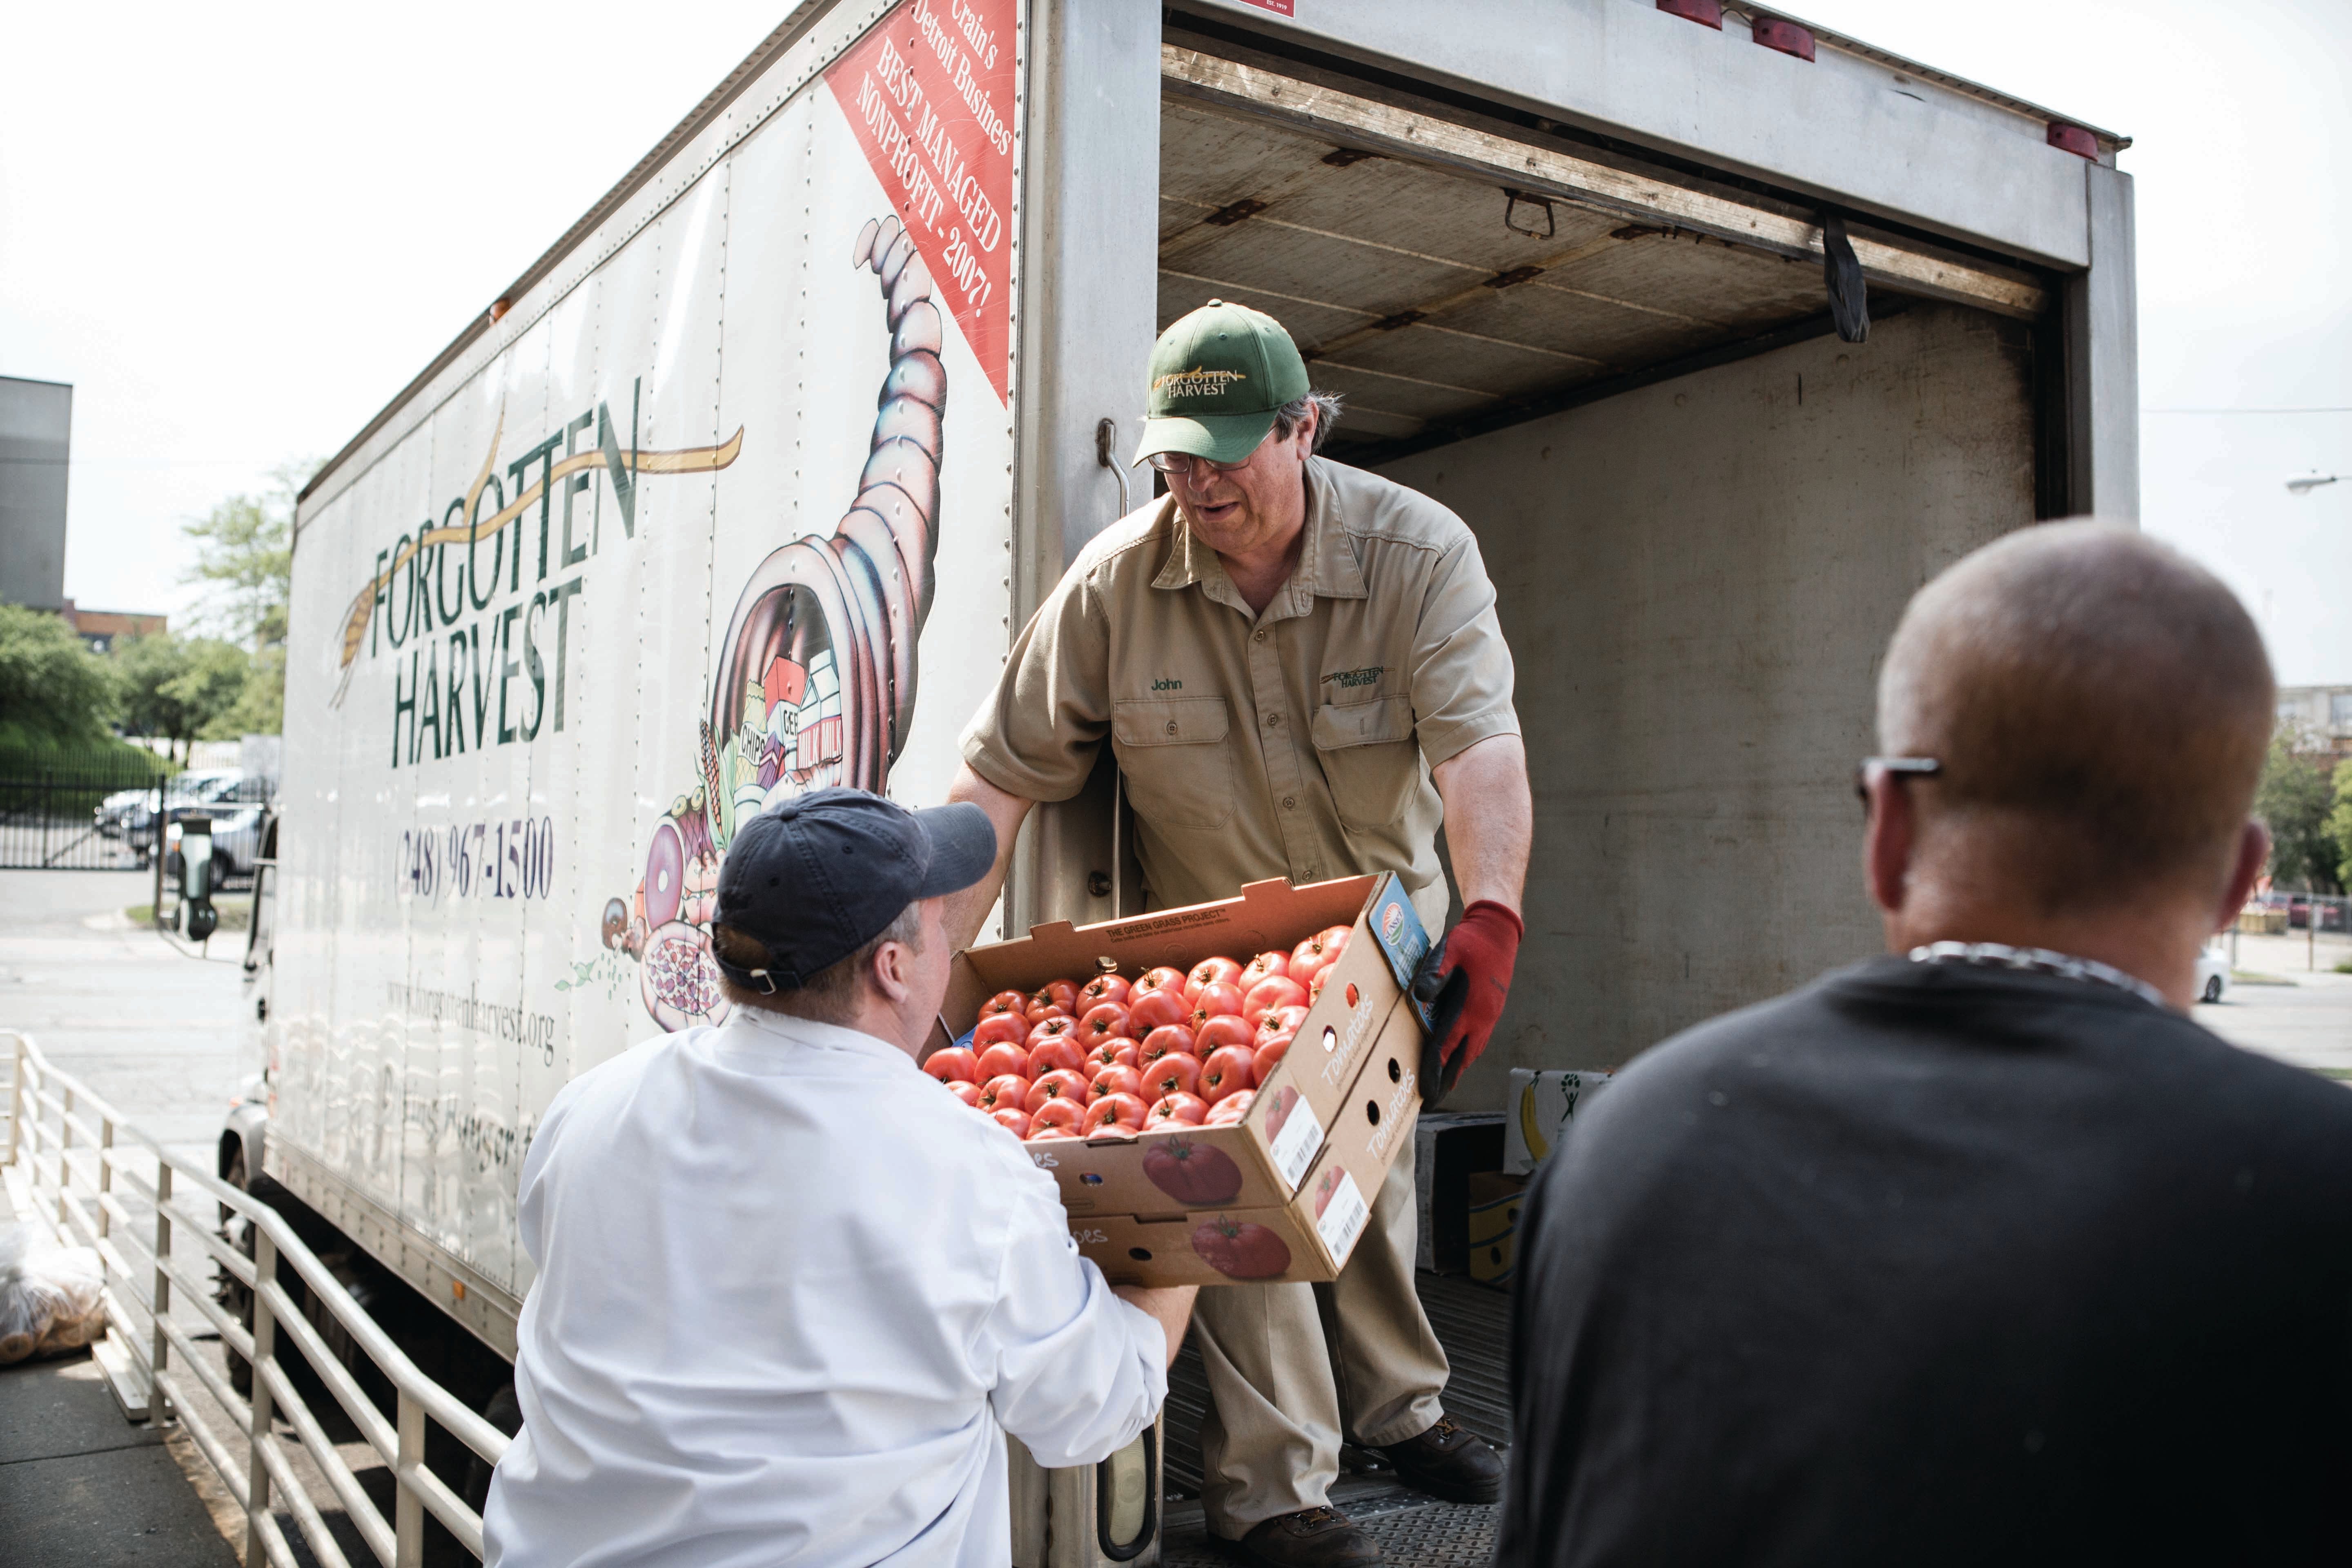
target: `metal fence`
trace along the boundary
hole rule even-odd
[[[483,1552],[480,1515],[425,1462],[428,1422],[437,1424],[488,1465],[496,1465],[510,1440],[415,1366],[277,1211],[158,1143],[71,1076],[53,1068],[29,1036],[0,1030],[13,1065],[5,1148],[6,1177],[68,1243],[93,1247],[103,1262],[109,1335],[95,1351],[127,1409],[144,1405],[152,1422],[176,1421],[245,1509],[245,1563],[299,1568],[280,1517],[290,1517],[312,1561],[325,1568],[349,1568],[350,1559],[330,1517],[343,1519],[384,1568],[423,1568],[428,1514],[478,1559]],[[297,1366],[322,1384],[394,1480],[393,1518],[385,1519],[298,1386]],[[253,1367],[253,1397],[245,1400],[173,1314],[174,1300],[197,1308],[226,1349]],[[251,1326],[215,1301],[210,1288],[174,1250],[174,1239],[191,1240],[253,1296]],[[380,1407],[322,1335],[322,1327],[346,1339],[395,1392],[390,1413]],[[251,1224],[255,1255],[249,1258],[219,1233],[227,1211]],[[308,1306],[294,1300],[281,1281],[281,1259],[307,1289]],[[299,1363],[280,1347],[290,1340]]]
[[[144,867],[148,853],[138,841],[142,833],[151,841],[153,815],[162,808],[165,765],[152,755],[127,747],[0,752],[0,868],[111,869]]]

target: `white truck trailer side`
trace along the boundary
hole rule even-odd
[[[1852,868],[1850,766],[1867,750],[1876,656],[1910,592],[1967,549],[2043,517],[2137,510],[2131,192],[2116,136],[1769,12],[1687,0],[811,0],[312,479],[298,511],[284,791],[266,958],[268,1092],[224,1136],[223,1158],[268,1173],[501,1355],[530,1273],[513,1234],[515,1179],[537,1118],[562,1082],[650,1034],[719,1016],[705,931],[716,867],[737,824],[780,795],[839,781],[935,802],[1013,633],[1082,542],[1146,492],[1127,474],[1150,343],[1164,322],[1217,295],[1279,316],[1349,412],[1328,450],[1436,495],[1477,531],[1515,651],[1539,821],[1524,961],[1497,1043],[1455,1098],[1495,1098],[1509,1066],[1603,1066],[1706,1015],[1772,994],[1875,942]],[[1089,792],[1035,818],[1003,906],[1004,931],[1134,905],[1106,764]]]

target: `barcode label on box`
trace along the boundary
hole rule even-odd
[[[1324,1131],[1317,1116],[1303,1098],[1297,1098],[1289,1104],[1287,1112],[1276,1128],[1271,1130],[1270,1152],[1276,1170],[1286,1187],[1295,1190],[1323,1143]]]
[[[1328,1194],[1318,1194],[1318,1231],[1335,1262],[1345,1263],[1369,1218],[1369,1209],[1351,1174],[1334,1165],[1326,1179],[1331,1181]]]

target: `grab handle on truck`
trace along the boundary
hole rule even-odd
[[[1157,1536],[1159,1526],[1159,1426],[1146,1426],[1136,1442],[1097,1463],[1096,1498],[1097,1547],[1104,1558],[1115,1563],[1127,1563],[1141,1556]]]

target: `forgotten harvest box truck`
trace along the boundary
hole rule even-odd
[[[263,1083],[222,1136],[223,1171],[271,1184],[368,1289],[420,1359],[480,1402],[498,1394],[530,1268],[515,1244],[514,1182],[537,1119],[562,1081],[649,1034],[720,1016],[706,934],[717,868],[740,822],[781,796],[838,782],[935,802],[1012,637],[1082,542],[1144,496],[1128,470],[1149,347],[1161,324],[1214,294],[1276,313],[1349,410],[1326,452],[1435,495],[1475,529],[1512,646],[1541,826],[1512,1008],[1456,1101],[1496,1104],[1511,1068],[1592,1068],[1874,945],[1850,868],[1845,771],[1869,746],[1873,660],[1907,595],[1968,548],[2049,515],[2136,512],[2131,197],[2116,137],[1850,40],[1708,0],[810,0],[319,472],[300,497],[294,556],[284,791],[249,959]],[[1148,912],[1129,847],[1172,761],[1118,741],[1088,791],[1032,820],[992,937]],[[1023,1481],[1021,1562],[1152,1552],[1151,1466],[1132,1451],[1097,1476]],[[1371,746],[1412,743],[1403,670],[1336,699],[1384,704],[1382,723],[1315,726]],[[1350,759],[1319,756],[1342,814],[1385,821]]]

